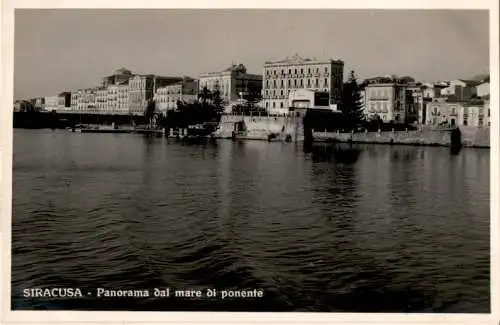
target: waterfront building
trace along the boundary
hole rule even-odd
[[[202,74],[199,78],[199,91],[201,92],[205,87],[212,92],[218,90],[224,105],[231,105],[241,99],[245,99],[256,94],[261,95],[263,79],[261,75],[247,73],[246,67],[242,64],[233,64],[232,66],[222,71]]]
[[[183,81],[170,85],[158,88],[155,94],[155,99],[156,107],[158,111],[164,114],[169,110],[176,110],[178,105],[177,105],[179,101],[189,104],[196,102],[198,99],[199,82],[198,81],[188,77],[185,77]]]
[[[263,69],[263,80],[262,89],[263,104],[270,114],[289,114],[289,110],[290,94],[299,89],[305,89],[321,93],[327,93],[329,98],[328,100],[330,105],[337,104],[341,97],[343,81],[343,74],[344,62],[340,60],[317,61],[301,57],[297,55],[280,61],[270,62],[266,62]]]
[[[71,110],[76,111],[80,110],[79,109],[78,103],[79,103],[81,95],[81,90],[71,91]]]
[[[59,110],[70,110],[71,108],[71,103],[72,93],[70,92],[60,92],[58,96],[58,105],[57,105]]]
[[[45,106],[45,110],[46,110],[50,111],[55,110],[58,108],[59,100],[59,96],[46,96],[44,99]]]
[[[379,118],[385,122],[395,121],[398,122],[405,122],[407,110],[406,104],[407,96],[407,86],[405,85],[394,82],[387,83],[371,83],[365,86],[365,114],[368,119],[374,119]]]
[[[33,99],[32,98],[33,105],[34,103],[34,108],[37,110],[44,110],[45,108],[45,97],[37,97]]]
[[[96,100],[95,106],[97,112],[102,113],[109,113],[107,100],[108,102],[108,89],[103,87],[100,87],[95,90],[95,102]]]
[[[152,75],[136,75],[129,79],[128,89],[129,93],[128,103],[129,105],[129,110],[131,114],[137,114],[142,115],[146,110],[148,103],[154,99],[154,95],[159,87],[163,87],[169,85],[182,81],[183,77],[167,77]]]
[[[83,102],[84,106],[83,110],[86,112],[97,112],[96,107],[96,89],[87,89],[84,91]]]
[[[128,83],[118,84],[108,85],[107,92],[107,109],[108,113],[113,114],[120,114],[124,115],[129,114],[128,95]]]
[[[440,99],[427,103],[427,120],[426,124],[432,126],[463,126],[484,127],[490,125],[490,119],[489,102],[478,100],[462,101]]]
[[[120,68],[115,71],[112,75],[108,76],[102,78],[102,79],[101,87],[106,88],[110,85],[128,83],[129,79],[133,77],[135,75],[129,70],[124,68]]]

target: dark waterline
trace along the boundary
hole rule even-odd
[[[483,149],[468,149],[452,153],[449,148],[363,145],[317,145],[306,149],[293,143],[244,142],[219,141],[215,143],[176,143],[163,138],[147,138],[135,135],[85,134],[43,130],[14,130],[14,149],[12,251],[12,309],[263,311],[402,312],[447,312],[488,313],[490,309],[489,252],[490,152]],[[219,299],[103,298],[63,299],[23,298],[22,290],[33,287],[79,287],[85,292],[101,287],[116,289],[189,288],[264,289],[264,297],[259,299]]]

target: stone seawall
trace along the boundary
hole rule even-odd
[[[269,135],[278,133],[284,136],[289,135],[292,137],[293,141],[299,141],[303,140],[303,131],[302,118],[288,117],[272,117],[244,116],[226,115],[228,116],[223,116],[219,124],[219,128],[216,132],[216,136],[220,138],[231,138],[236,123],[241,123],[242,127],[241,134],[237,137],[243,139],[267,140]]]
[[[465,147],[477,147],[490,148],[490,127],[485,127],[481,128],[466,126],[461,126],[460,128],[462,139],[462,145]]]
[[[335,142],[372,143],[375,144],[391,144],[414,145],[443,146],[452,146],[452,134],[451,130],[433,130],[429,129],[420,131],[402,131],[388,132],[346,133],[322,132],[313,132],[313,141],[324,142],[330,141]],[[489,148],[489,129],[471,128],[464,129],[460,128],[461,136],[461,144],[465,147],[480,147]]]

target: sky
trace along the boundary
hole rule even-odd
[[[144,10],[130,9],[111,10],[59,9],[42,10],[36,9],[17,9],[15,14],[14,99],[56,95],[60,92],[97,86],[103,76],[112,74],[116,69],[124,67],[135,73],[197,77],[202,73],[222,70],[234,63],[243,63],[250,73],[261,73],[265,61],[281,60],[296,55],[313,59],[340,59],[345,62],[344,75],[353,69],[360,79],[388,74],[409,75],[422,82],[472,77],[489,71],[489,31],[488,10],[299,10],[295,9],[265,10],[189,10],[167,9]]]

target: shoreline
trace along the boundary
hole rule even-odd
[[[411,146],[432,147],[463,148],[486,149],[491,149],[491,146],[463,143],[459,146],[449,143],[437,142],[406,138],[405,140],[391,138],[387,139],[387,134],[385,139],[376,140],[364,139],[356,139],[341,137],[328,137],[314,136],[311,142],[313,143],[328,143],[333,144],[337,143],[356,144],[364,144],[398,146]],[[172,138],[181,140],[192,139],[207,139],[239,141],[257,141],[272,142],[294,143],[304,143],[305,139],[293,139],[289,142],[279,139],[275,139],[270,141],[266,138],[268,137],[247,135],[243,136],[238,136],[234,139],[230,136],[205,136],[193,137],[189,136],[180,138],[171,136],[161,130],[119,130],[119,132],[115,132],[106,130],[101,132],[96,130],[97,131],[83,132],[80,133],[106,134],[137,134],[142,135],[146,134],[163,136],[167,138]],[[40,128],[14,128],[12,129],[31,130],[57,130],[66,131],[69,133],[79,133],[81,132],[73,132],[62,129]],[[352,134],[344,134],[350,136]],[[360,134],[359,135],[364,136],[364,134]]]

